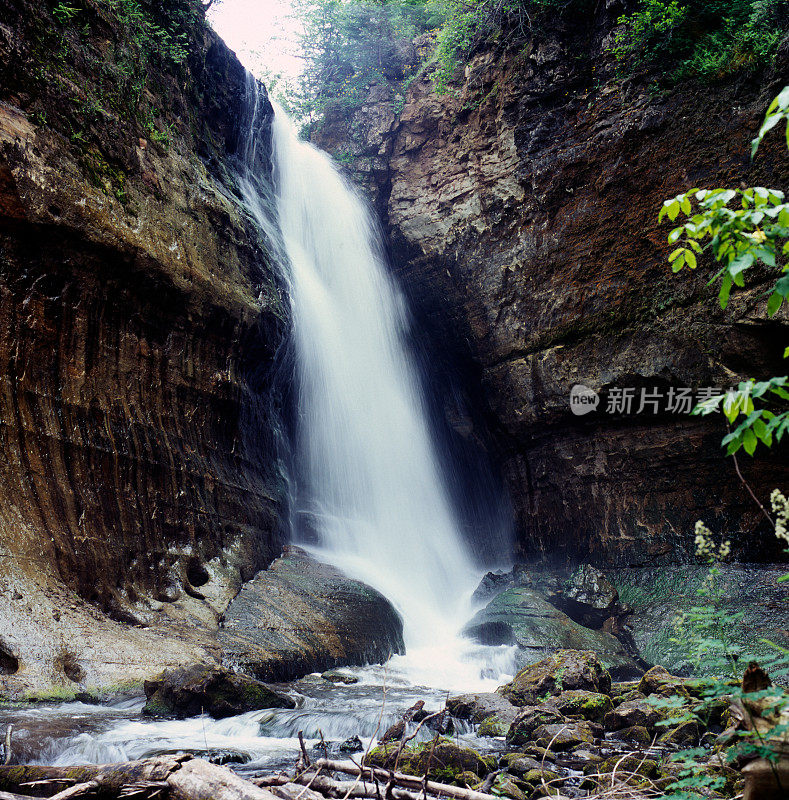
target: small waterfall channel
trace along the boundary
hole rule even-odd
[[[358,735],[366,747],[418,699],[438,710],[450,692],[492,690],[514,670],[512,647],[482,647],[460,636],[460,629],[473,613],[471,595],[481,576],[461,532],[431,429],[424,388],[408,345],[409,313],[402,294],[387,271],[379,232],[368,208],[325,153],[300,140],[289,117],[277,107],[272,127],[272,181],[255,174],[259,95],[257,82],[249,75],[247,135],[237,181],[246,206],[264,232],[280,265],[291,303],[297,405],[293,443],[293,538],[320,559],[375,587],[394,604],[403,617],[406,655],[393,657],[387,665],[352,669],[359,683],[340,687],[314,675],[280,688],[296,697],[297,709],[258,711],[219,721],[203,716],[186,720],[141,719],[142,700],[132,700],[110,707],[71,703],[18,711],[10,721],[29,734],[29,757],[44,763],[73,764],[117,761],[182,750],[207,754],[240,770],[292,767],[298,755],[298,730],[314,747],[322,734],[334,748],[343,740]],[[491,514],[492,524],[501,525],[501,515]],[[491,540],[501,540],[500,531],[489,531]]]

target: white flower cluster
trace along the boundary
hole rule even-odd
[[[774,489],[770,497],[772,509],[776,516],[775,527],[775,535],[789,546],[789,499],[778,489]]]
[[[722,561],[730,555],[730,541],[725,539],[716,549],[712,536],[712,532],[700,519],[695,526],[695,536],[696,552],[697,556],[712,560]]]

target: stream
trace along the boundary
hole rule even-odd
[[[424,700],[426,710],[439,710],[444,704],[449,692],[412,685],[381,666],[342,670],[357,677],[360,682],[350,685],[331,683],[316,673],[292,683],[274,685],[297,700],[296,709],[264,709],[220,720],[205,715],[183,720],[160,720],[142,716],[144,697],[130,698],[107,705],[76,702],[0,708],[0,730],[12,723],[14,730],[12,744],[15,759],[22,762],[64,765],[117,762],[179,752],[193,753],[243,773],[292,769],[299,756],[298,732],[302,730],[308,750],[316,757],[322,756],[321,735],[325,741],[329,756],[342,758],[361,753],[418,700]],[[476,738],[472,725],[457,721],[453,737],[479,750],[502,750],[503,742]],[[417,741],[427,740],[436,734],[424,727],[417,736]],[[362,748],[341,744],[358,736]]]

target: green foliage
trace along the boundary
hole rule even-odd
[[[295,8],[303,23],[301,47],[306,63],[297,95],[290,98],[289,109],[303,120],[310,120],[330,106],[355,107],[362,102],[371,86],[386,83],[397,85],[415,73],[418,65],[411,39],[423,31],[432,19],[426,4],[420,0],[297,0]]]
[[[480,44],[506,27],[516,36],[522,35],[538,21],[547,19],[546,12],[554,12],[582,4],[583,0],[430,0],[429,5],[433,10],[434,16],[443,20],[438,36],[435,56],[436,68],[433,74],[434,83],[438,93],[446,93],[449,82],[457,70]]]
[[[668,234],[671,244],[683,243],[668,256],[674,272],[697,267],[697,255],[708,249],[721,267],[709,283],[720,281],[719,302],[726,309],[732,288],[745,286],[744,272],[758,264],[779,274],[766,302],[769,315],[774,315],[789,295],[789,265],[781,263],[789,251],[789,210],[782,191],[756,187],[744,190],[718,189],[710,191],[694,189],[665,201],[658,217],[674,221],[681,213],[689,219]],[[741,614],[722,614],[717,562],[729,555],[728,542],[715,549],[708,529],[699,521],[696,527],[697,552],[711,561],[707,579],[699,590],[701,603],[690,610],[690,617],[678,618],[678,636],[701,671],[731,672],[735,677],[744,660],[733,645],[732,631],[743,624]],[[729,760],[757,756],[776,764],[789,734],[789,694],[777,686],[747,692],[719,679],[702,688],[701,700],[691,711],[683,704],[676,704],[680,718],[710,710],[717,704],[733,701],[749,722],[746,730],[737,731],[734,746],[726,753]],[[778,377],[758,382],[753,379],[739,383],[738,389],[699,404],[693,413],[708,414],[720,407],[730,424],[745,417],[722,441],[731,456],[741,448],[752,456],[759,442],[768,447],[781,439],[789,424],[787,377]],[[681,752],[676,758],[683,767],[680,779],[668,787],[666,796],[672,800],[694,800],[724,787],[723,777],[700,767],[710,755],[705,748]],[[765,135],[783,120],[789,121],[789,86],[772,102],[751,150],[754,156]],[[770,517],[777,539],[789,545],[789,500],[777,488],[770,497],[774,519]],[[789,676],[789,651],[767,641],[777,652],[772,662],[764,664],[775,680]],[[689,621],[702,631],[701,636],[681,637]],[[766,406],[771,401],[784,407],[774,411]],[[710,240],[704,249],[701,241]],[[756,409],[754,399],[763,407]]]
[[[789,30],[789,4],[784,0],[642,0],[640,7],[632,13],[618,18],[619,27],[610,50],[627,70],[648,66],[661,69],[672,81],[692,76],[710,80],[747,67],[753,68],[766,64],[771,60],[783,35]]]
[[[768,295],[767,314],[773,317],[789,297],[789,264],[785,261],[789,250],[789,205],[782,190],[753,187],[742,190],[726,189],[700,190],[695,188],[665,201],[659,213],[659,221],[666,217],[673,222],[682,214],[688,219],[668,234],[669,244],[679,244],[668,257],[676,273],[686,266],[694,270],[698,264],[697,256],[708,250],[721,268],[710,279],[710,284],[720,282],[718,298],[721,308],[727,308],[732,288],[745,286],[746,273],[759,265],[778,275]],[[789,391],[786,376],[762,381],[752,379],[740,383],[736,390],[710,398],[695,409],[693,413],[705,415],[722,409],[729,423],[741,422],[722,441],[730,456],[742,449],[752,456],[759,442],[768,447],[781,439],[789,427]],[[783,120],[789,124],[789,86],[770,104],[765,120],[752,144],[752,155],[756,152],[765,135]],[[789,147],[789,126],[786,140]],[[789,355],[788,347],[783,356]]]

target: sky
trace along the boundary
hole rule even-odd
[[[216,31],[235,52],[244,65],[259,77],[267,78],[272,74],[281,74],[286,78],[294,78],[301,71],[301,60],[294,55],[297,50],[296,40],[299,28],[298,23],[293,14],[290,0],[217,0],[207,13],[209,21]]]

